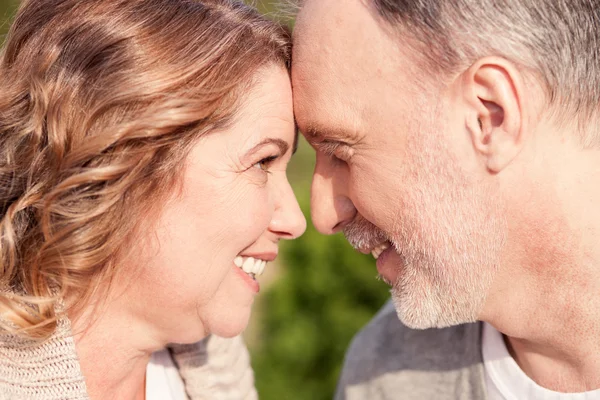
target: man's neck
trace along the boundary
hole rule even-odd
[[[570,393],[590,391],[600,388],[600,377],[598,373],[600,369],[600,357],[587,357],[581,360],[572,359],[568,360],[560,354],[553,354],[553,348],[542,348],[539,344],[515,338],[503,336],[510,354],[524,372],[539,385],[548,389],[558,392]]]
[[[509,200],[510,235],[500,269],[480,319],[492,324],[505,335],[509,351],[524,372],[542,387],[561,392],[581,392],[600,388],[600,209],[600,186],[593,183],[600,181],[600,151],[572,152],[563,147],[551,161],[530,168],[541,172],[532,172],[531,184],[515,189],[515,197]]]
[[[512,274],[512,287],[501,290],[496,300],[497,312],[487,314],[483,319],[493,325],[506,336],[507,346],[511,354],[524,372],[542,387],[561,392],[581,392],[600,388],[600,316],[600,262],[597,269],[590,266],[568,264],[569,272],[559,273],[555,270],[552,277],[542,278],[538,276],[525,275],[517,276]],[[553,264],[548,264],[546,268],[553,269]]]

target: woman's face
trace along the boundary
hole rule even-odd
[[[224,131],[212,133],[200,139],[189,155],[183,177],[182,190],[174,195],[163,208],[153,229],[141,242],[140,251],[132,252],[140,271],[127,290],[128,303],[135,315],[149,325],[164,341],[184,343],[196,341],[210,333],[228,338],[241,333],[247,325],[254,299],[259,290],[260,273],[267,262],[276,259],[279,239],[294,239],[304,233],[306,222],[286,177],[286,168],[294,149],[297,138],[293,114],[291,85],[286,71],[280,67],[270,67],[263,71],[232,126]],[[256,272],[256,280],[243,270]]]

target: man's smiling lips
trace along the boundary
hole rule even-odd
[[[396,280],[398,273],[393,263],[389,266],[388,260],[395,250],[391,243],[387,240],[386,240],[375,245],[363,246],[365,247],[355,248],[362,253],[367,254],[371,253],[376,261],[377,269],[380,276],[383,280],[386,283],[391,287]]]
[[[379,243],[375,245],[371,245],[362,247],[355,247],[355,249],[364,254],[372,254],[376,261],[384,251],[391,247],[391,243],[387,240],[384,241]]]
[[[391,247],[391,245],[388,240],[374,247],[371,251],[371,253],[376,260],[377,260],[384,251]]]

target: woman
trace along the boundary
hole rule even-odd
[[[21,5],[0,58],[0,215],[1,284],[0,399],[168,399],[254,398],[255,394],[245,348],[236,337],[245,329],[265,264],[276,257],[278,240],[298,238],[306,224],[284,173],[297,141],[289,77],[290,39],[285,30],[260,16],[256,11],[234,0],[25,0]]]

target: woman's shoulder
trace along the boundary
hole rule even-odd
[[[58,329],[47,341],[39,342],[6,332],[0,334],[0,399],[33,399],[37,400],[59,398],[65,398],[77,400],[88,399],[84,378],[81,372],[74,342],[67,325],[59,324]]]
[[[247,348],[241,336],[237,336],[233,338],[223,338],[212,335],[196,343],[185,345],[171,345],[169,348],[179,372],[185,383],[186,390],[191,400],[210,398],[233,398],[245,400],[259,399],[254,384],[254,377]]]

